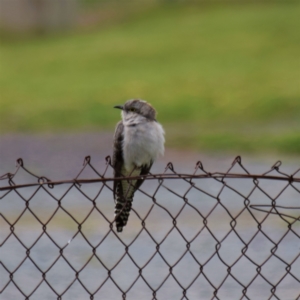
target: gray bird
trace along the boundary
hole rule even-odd
[[[114,136],[114,146],[112,163],[114,170],[114,177],[118,178],[126,176],[136,176],[148,174],[153,163],[158,157],[164,155],[164,144],[165,140],[163,127],[156,121],[156,111],[150,104],[142,100],[133,99],[128,101],[123,105],[118,105],[114,107],[122,110],[121,114],[122,120],[117,124]],[[134,193],[140,187],[144,180],[140,179],[137,180],[114,180],[113,190],[115,202],[115,218],[117,231],[122,232],[123,228],[127,223],[132,204]]]

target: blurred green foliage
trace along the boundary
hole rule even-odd
[[[300,153],[300,17],[300,3],[288,4],[255,4],[224,6],[173,5],[156,8],[120,23],[86,33],[64,34],[20,41],[1,41],[1,58],[0,89],[1,100],[0,113],[0,132],[25,132],[111,130],[119,119],[119,113],[111,107],[132,98],[142,98],[153,104],[159,112],[158,119],[166,128],[168,145],[206,150],[234,151],[239,150],[253,152],[258,151]]]

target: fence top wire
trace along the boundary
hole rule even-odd
[[[26,203],[14,221],[4,216],[5,212],[0,211],[2,217],[7,228],[7,235],[0,246],[10,254],[6,257],[13,256],[10,237],[14,237],[16,245],[21,244],[18,256],[25,255],[23,259],[12,268],[9,259],[0,262],[8,278],[0,288],[1,293],[13,286],[28,300],[45,283],[60,300],[64,298],[73,285],[78,284],[90,295],[90,299],[95,299],[105,286],[106,282],[110,282],[121,293],[122,299],[126,299],[139,280],[143,281],[149,289],[153,300],[161,299],[160,294],[169,279],[173,279],[175,284],[181,291],[181,299],[189,299],[189,292],[200,278],[212,290],[211,299],[222,299],[222,290],[228,281],[233,280],[240,290],[238,299],[254,299],[251,295],[251,289],[259,279],[270,287],[270,297],[265,299],[280,299],[280,292],[293,284],[293,290],[298,300],[299,270],[296,263],[300,257],[297,247],[291,247],[291,240],[296,245],[300,238],[295,225],[300,217],[287,214],[286,210],[300,211],[300,206],[277,205],[278,198],[289,186],[297,194],[292,203],[297,203],[300,192],[300,167],[292,174],[287,174],[280,169],[281,161],[276,162],[269,170],[261,174],[251,174],[242,163],[241,156],[236,157],[226,172],[210,172],[204,168],[202,162],[198,161],[190,174],[176,172],[172,163],[168,163],[163,173],[138,176],[115,178],[106,175],[112,168],[110,156],[106,157],[106,166],[101,174],[91,163],[91,159],[88,155],[84,160],[83,166],[74,179],[56,181],[36,174],[25,167],[23,160],[18,158],[15,172],[1,175],[0,200],[5,200],[6,195],[14,191],[17,196],[23,199]],[[125,238],[118,235],[113,229],[114,221],[105,214],[105,208],[95,202],[105,186],[109,192],[113,190],[107,182],[120,179],[135,180],[141,178],[148,180],[156,180],[158,184],[153,194],[147,194],[143,189],[139,190],[153,201],[144,217],[135,207],[132,214],[138,218],[140,223],[138,228],[131,227],[134,232],[132,239],[126,243]],[[73,187],[82,190],[84,184],[102,182],[95,197],[91,199],[81,190],[81,194],[93,204],[88,208],[84,219],[80,221],[61,201]],[[68,242],[61,245],[57,242],[49,225],[59,210],[64,211],[70,222],[75,224],[76,228]],[[39,189],[47,189],[47,193],[56,200],[54,211],[44,220],[28,205]],[[25,212],[29,212],[41,225],[35,229],[40,232],[31,245],[24,242],[18,225]],[[41,263],[35,256],[34,249],[42,238],[47,236],[56,249],[53,260],[46,269],[41,268]],[[155,206],[168,214],[168,228],[159,228],[163,238],[157,239],[147,219]],[[86,244],[89,250],[89,257],[81,266],[76,268],[67,249],[72,248],[71,241],[82,237],[81,242]],[[23,266],[29,259],[39,273],[37,283],[30,291],[25,288],[15,275],[22,272]],[[213,224],[209,219],[218,207],[222,207],[230,219],[228,231],[221,237],[214,231]],[[70,283],[59,289],[55,281],[51,281],[51,274],[60,261],[64,261],[73,273]],[[94,245],[84,227],[86,222],[94,211],[103,221],[101,228],[103,236]],[[199,218],[191,236],[187,237],[181,227],[180,215],[186,207],[190,207]],[[158,256],[161,260],[160,264],[169,270],[156,287],[144,273]],[[206,214],[189,202],[186,196],[192,190],[215,199]],[[162,205],[155,197],[161,187],[171,194],[181,198],[179,212],[171,214],[172,207]],[[93,258],[101,265],[101,278],[93,291],[85,281],[84,269],[88,269]],[[248,241],[240,233],[236,222],[244,212],[248,212],[255,223],[256,227]],[[122,263],[126,264],[126,259],[131,263],[131,267],[138,270],[138,274],[126,288],[118,280],[117,274]],[[276,239],[265,231],[263,224],[270,215],[277,215],[285,223],[284,230],[277,233]],[[214,246],[203,262],[196,258],[200,250],[192,249],[198,238],[212,238]],[[137,256],[132,255],[131,248],[139,239],[143,241],[143,251],[154,244],[154,251],[142,265],[137,262]],[[227,207],[221,196],[226,187],[242,198],[243,202],[236,210],[234,214]],[[182,263],[188,263],[187,254],[192,262],[187,269],[191,271],[192,267],[196,264],[196,271],[189,283],[182,284],[175,269]],[[255,244],[256,253],[265,249],[258,249],[255,239],[262,235],[271,248],[259,263],[251,255],[251,248]],[[226,182],[233,179],[247,179],[252,181],[254,185],[249,195],[245,196]],[[256,269],[246,283],[234,273],[234,269],[243,260]],[[111,258],[105,261],[103,248],[106,242],[110,253],[113,252],[111,242],[116,240],[124,253],[114,263],[110,264]],[[282,181],[284,186],[276,196],[269,195],[261,186],[262,180]],[[209,263],[219,262],[226,267],[224,278],[217,284],[215,278],[209,276]],[[210,195],[200,188],[197,180],[211,180],[221,186],[216,195]],[[265,276],[265,267],[273,258],[284,266],[284,270],[272,272],[278,274],[276,281],[272,276]],[[231,244],[230,253],[236,252],[236,257],[232,262],[225,261],[222,251],[230,241],[231,234],[237,237],[241,244]],[[184,181],[188,188],[181,195],[163,182],[168,179]],[[268,197],[268,204],[251,204],[249,198],[256,188]],[[182,251],[172,264],[169,260],[170,251],[164,254],[164,246],[170,238],[170,249],[173,251],[179,248],[180,241],[184,243]],[[69,184],[67,191],[58,199],[50,191],[58,185]],[[31,177],[32,182],[20,184],[17,175],[21,170]],[[86,168],[89,168],[96,174],[96,178],[81,179]],[[20,192],[27,187],[36,187],[34,192],[28,199]],[[265,213],[260,221],[256,218],[251,209]],[[150,239],[150,244],[144,244],[143,234]],[[177,234],[176,248],[171,234]],[[239,166],[240,173],[234,173],[234,166]],[[280,252],[280,245],[291,250]],[[212,271],[215,273],[222,273],[221,267]],[[290,241],[285,239],[290,233]],[[181,266],[180,273],[185,271]],[[218,215],[213,219],[218,221]]]
[[[261,174],[250,174],[242,164],[240,156],[237,156],[232,163],[231,166],[227,172],[209,172],[205,170],[201,161],[198,161],[195,166],[195,170],[200,169],[205,173],[203,174],[195,174],[195,172],[190,174],[184,173],[176,173],[172,162],[170,162],[166,165],[165,172],[160,174],[149,174],[141,176],[129,176],[117,178],[111,177],[105,177],[100,175],[99,178],[87,179],[78,178],[88,164],[91,168],[91,157],[87,156],[84,160],[83,167],[79,173],[74,179],[64,180],[51,180],[44,176],[39,176],[28,170],[25,166],[22,158],[16,159],[16,169],[14,173],[7,173],[1,176],[0,175],[0,180],[8,180],[9,185],[7,186],[0,187],[0,191],[9,190],[33,186],[44,185],[48,185],[49,188],[53,188],[56,185],[73,183],[74,184],[78,184],[113,181],[126,178],[128,180],[132,180],[143,179],[148,180],[171,179],[203,179],[207,178],[224,179],[228,178],[237,179],[254,179],[252,180],[263,179],[276,180],[292,182],[300,182],[300,178],[295,175],[300,176],[300,168],[296,170],[293,174],[289,175],[281,171],[280,172],[281,161],[277,161],[271,168],[271,169]],[[24,184],[14,184],[13,179],[21,168],[22,169],[29,174],[38,179],[37,182]],[[244,174],[240,173],[230,173],[231,169],[237,164],[246,172]],[[106,156],[106,163],[111,166],[111,156]],[[277,171],[277,175],[270,175],[274,170]],[[173,173],[166,173],[169,169]]]
[[[112,167],[110,155],[106,157],[106,167],[103,174],[101,174],[91,165],[91,156],[85,156],[82,168],[74,179],[62,180],[51,180],[44,176],[38,176],[28,169],[26,168],[22,158],[16,159],[16,169],[14,173],[7,173],[1,176],[0,175],[0,180],[6,180],[9,184],[0,188],[0,191],[9,191],[27,187],[46,186],[51,189],[57,185],[68,184],[72,184],[79,187],[83,184],[102,182],[107,182],[121,179],[132,180],[142,179],[149,180],[182,179],[191,182],[192,179],[214,179],[224,183],[224,179],[252,179],[255,185],[258,185],[258,179],[271,180],[286,181],[290,184],[295,183],[300,183],[300,168],[299,168],[291,174],[286,174],[280,170],[282,163],[280,160],[274,163],[269,170],[266,171],[261,174],[251,174],[242,163],[242,159],[240,155],[235,158],[226,172],[210,172],[205,169],[203,163],[200,161],[196,162],[193,173],[180,173],[176,172],[173,163],[169,162],[166,166],[164,172],[159,174],[154,174],[150,173],[142,176],[129,176],[117,178],[111,177],[105,177],[108,167]],[[300,206],[279,206],[274,203],[270,205],[257,205],[253,204],[249,206],[256,210],[288,217],[296,220],[300,220],[300,216],[296,217],[281,213],[276,208],[295,210],[300,210]],[[36,178],[36,182],[21,184],[16,184],[13,179],[21,169],[35,178]],[[88,165],[99,177],[97,178],[79,178],[79,177]],[[237,164],[245,173],[232,173],[231,171]],[[203,174],[196,174],[197,170],[201,170]],[[271,212],[267,208],[272,208],[275,210]],[[275,172],[276,175],[270,174]],[[297,191],[299,190],[295,187],[294,187]]]

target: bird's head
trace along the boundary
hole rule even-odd
[[[134,100],[129,100],[123,105],[118,105],[113,108],[117,108],[122,110],[122,114],[123,120],[127,120],[136,118],[141,117],[154,121],[156,117],[156,112],[154,108],[148,103],[146,101],[137,99],[132,99]]]

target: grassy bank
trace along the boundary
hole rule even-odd
[[[299,4],[244,5],[203,7],[191,6],[176,6],[155,9],[120,24],[88,33],[46,37],[19,42],[3,41],[0,48],[1,58],[0,89],[1,100],[0,115],[0,132],[22,132],[106,130],[113,128],[120,115],[111,107],[134,97],[146,99],[156,107],[159,113],[158,119],[166,126],[168,145],[212,150],[273,151],[300,153],[300,71]]]

